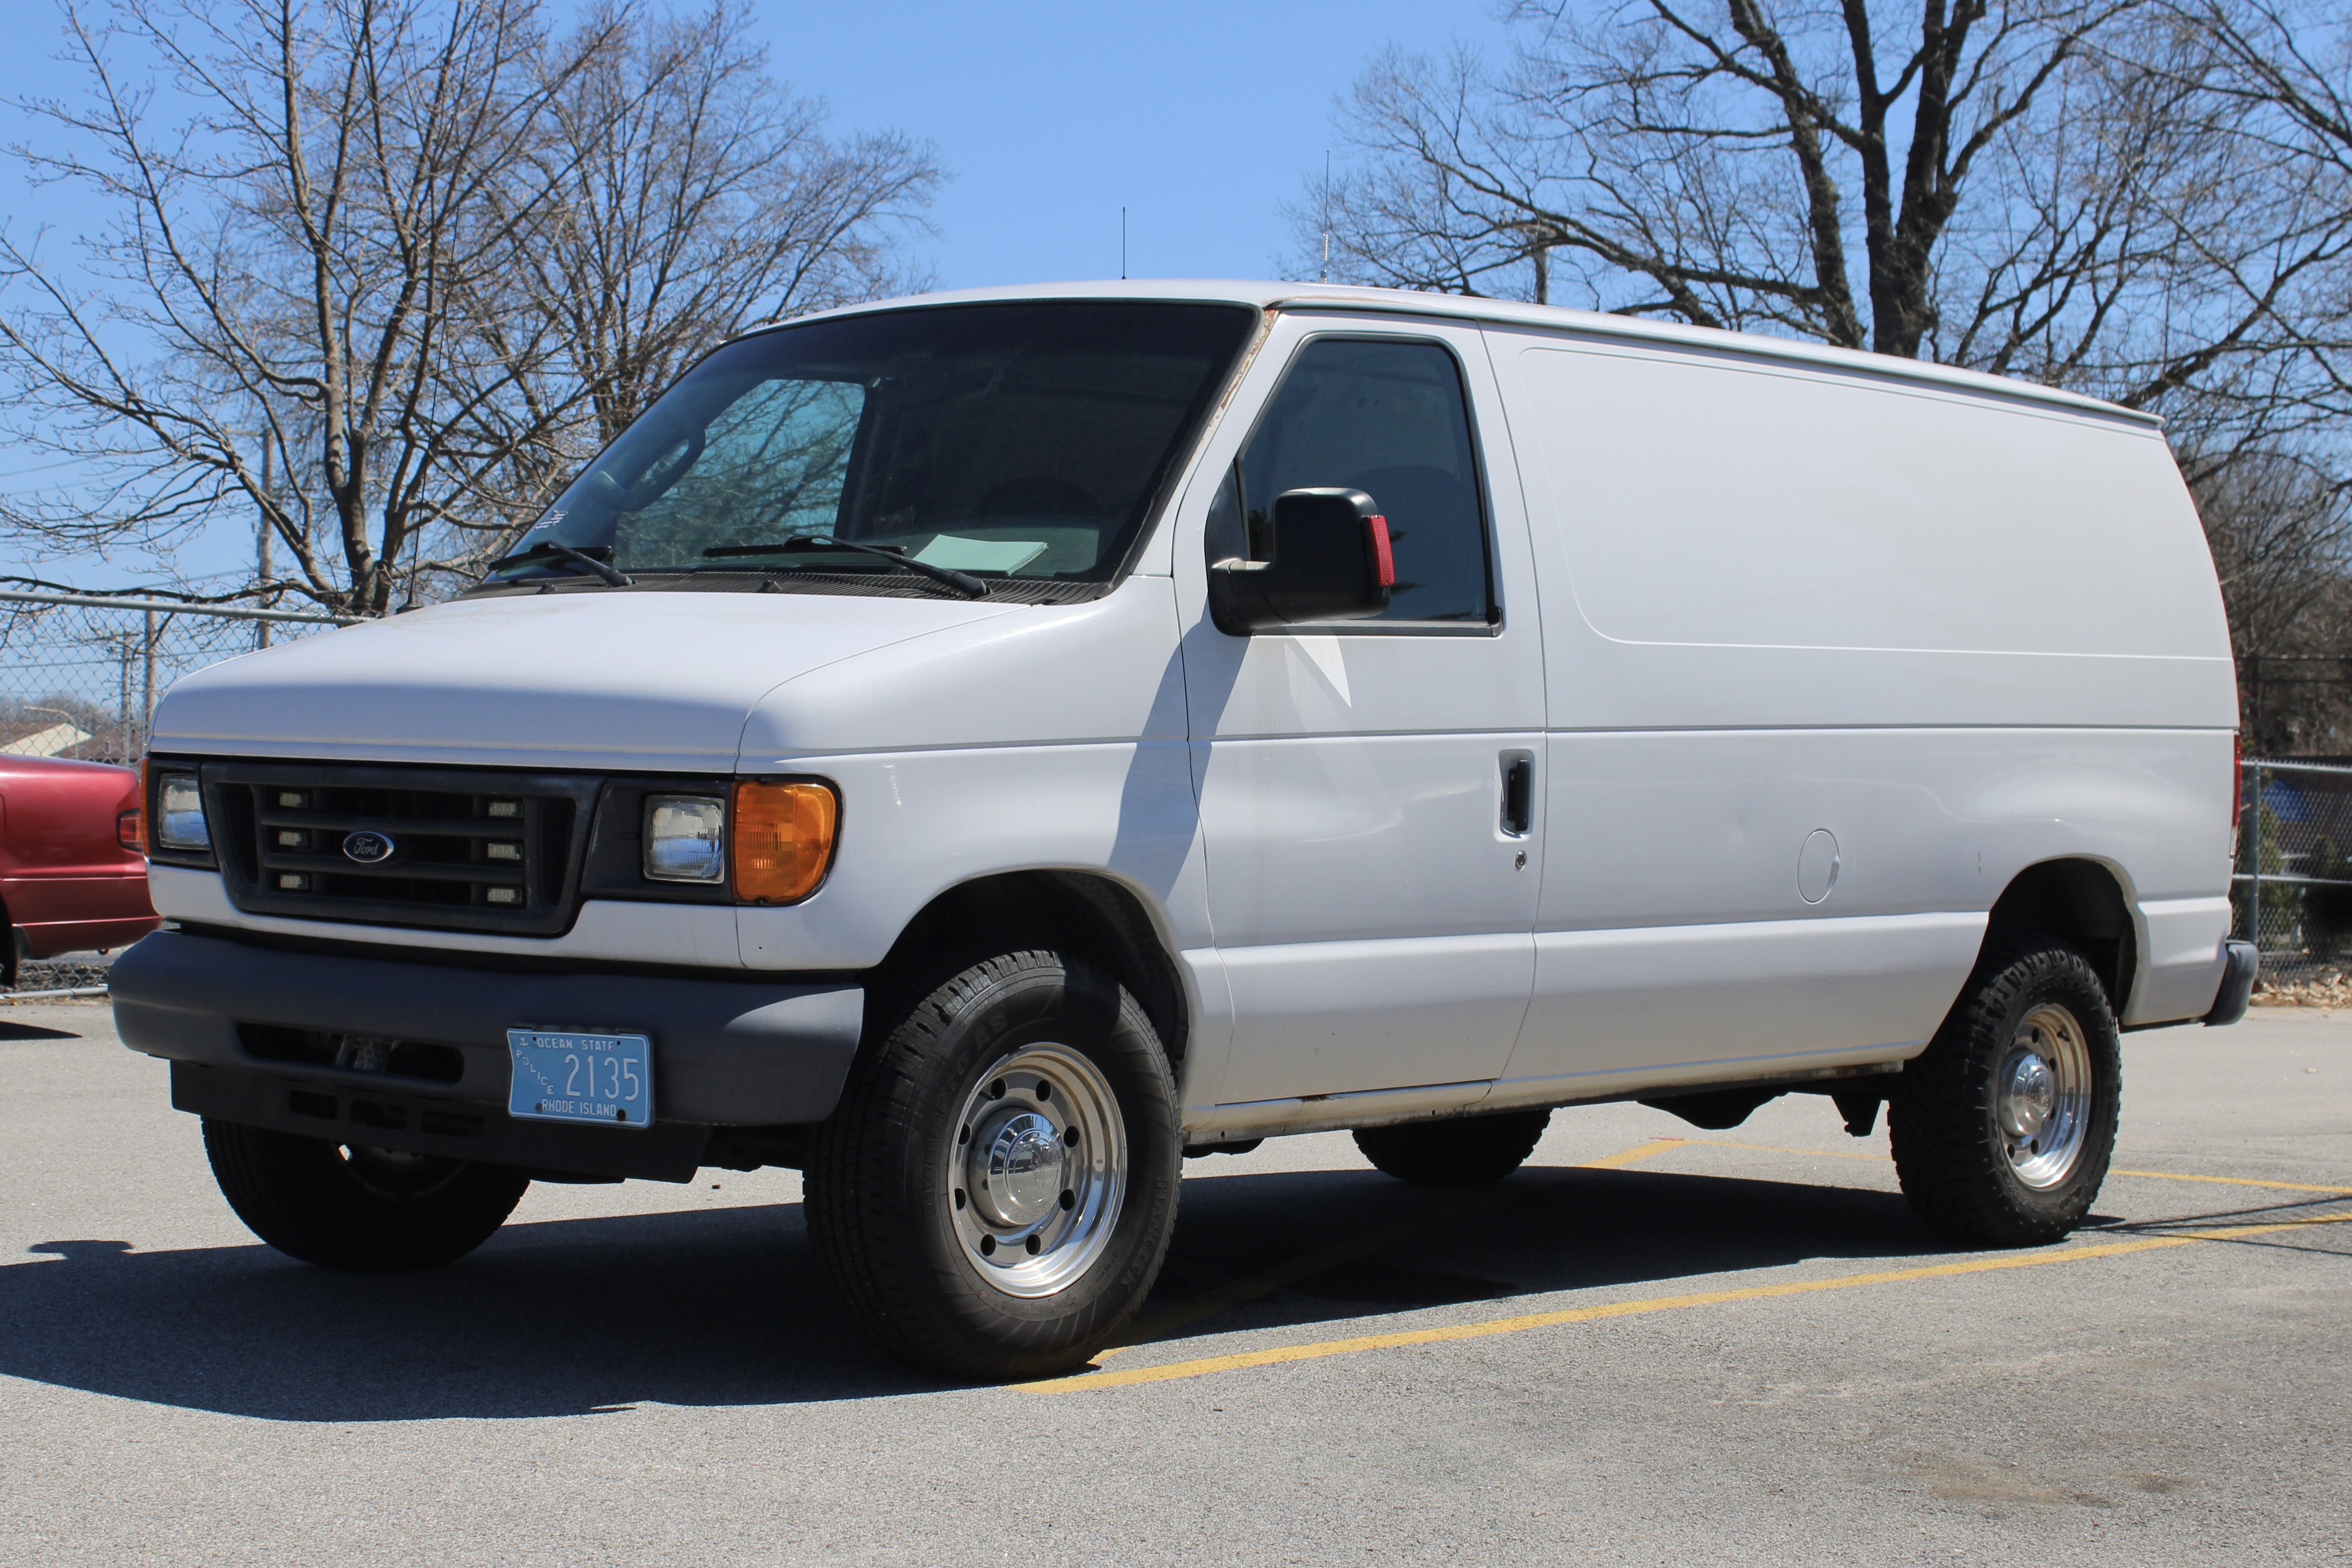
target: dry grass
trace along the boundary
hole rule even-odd
[[[2305,1008],[2333,1009],[2352,1008],[2352,974],[2338,968],[2301,972],[2284,977],[2262,976],[2251,998],[2255,1007]]]

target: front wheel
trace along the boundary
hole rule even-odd
[[[1939,1234],[1965,1245],[2000,1247],[2040,1245],[2061,1239],[2086,1217],[2106,1174],[2116,1134],[2120,1095],[2120,1034],[2097,975],[2077,952],[2053,946],[2026,948],[1981,963],[1956,1008],[1926,1051],[1906,1067],[1890,1101],[1890,1135],[1900,1184],[1916,1214]]]
[[[950,1375],[988,1380],[1045,1375],[1080,1364],[1109,1341],[1140,1306],[1155,1280],[1174,1224],[1182,1148],[1172,1076],[1157,1034],[1132,997],[1102,971],[1048,951],[1003,954],[963,969],[898,1011],[887,1035],[859,1060],[835,1113],[819,1131],[805,1176],[804,1209],[817,1249],[860,1326],[888,1354]]]
[[[509,1167],[339,1144],[205,1118],[202,1125],[206,1154],[221,1190],[237,1215],[265,1243],[302,1261],[336,1270],[362,1272],[404,1271],[441,1267],[475,1249],[501,1226],[529,1186],[528,1176]]]

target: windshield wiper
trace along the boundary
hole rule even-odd
[[[707,559],[759,556],[799,549],[837,549],[871,554],[898,568],[932,579],[974,600],[988,596],[988,585],[976,576],[915,559],[899,549],[841,539],[821,533],[800,533],[771,544],[719,546],[701,552]]]
[[[580,549],[553,541],[543,541],[529,549],[492,562],[487,570],[493,571],[508,566],[532,563],[551,565],[560,564],[574,570],[584,569],[613,587],[634,587],[634,579]]]

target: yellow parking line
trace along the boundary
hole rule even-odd
[[[2186,1173],[2173,1173],[2118,1168],[2111,1168],[2110,1175],[2137,1177],[2241,1186],[2352,1196],[2352,1186],[2338,1186]],[[1682,1142],[1709,1146],[1885,1163],[1890,1156],[1881,1153],[1867,1153],[1763,1145],[1717,1139],[1696,1138]]]
[[[1665,1137],[1657,1139],[1593,1160],[1582,1163],[1576,1168],[1595,1169],[1616,1169],[1672,1151],[1695,1140],[1677,1137]]]
[[[1123,1343],[1099,1353],[1097,1360],[1120,1354],[1140,1343],[1168,1336],[1172,1331],[1218,1313],[1334,1267],[1372,1256],[1430,1231],[1475,1216],[1527,1196],[1526,1189],[1500,1186],[1480,1189],[1461,1200],[1317,1249],[1139,1319],[1129,1326]],[[1580,1169],[1617,1169],[1679,1147],[1689,1140],[1663,1137],[1581,1164]]]
[[[2172,1173],[2111,1168],[2110,1175],[2242,1186],[2294,1191],[2303,1191],[2338,1195],[2352,1195],[2352,1187],[2326,1186],[2183,1173]]]
[[[2189,1245],[2200,1241],[2236,1239],[2352,1219],[2349,1212],[2264,1224],[2218,1228],[2199,1233],[1972,1259],[1957,1262],[1597,1305],[1447,1326],[1285,1346],[1111,1372],[1077,1375],[1013,1386],[1028,1393],[1049,1394],[1098,1390],[1206,1375],[1229,1371],[1371,1351],[1460,1341],[1604,1319],[1865,1286],[1951,1277],[2046,1264],[2075,1262]]]

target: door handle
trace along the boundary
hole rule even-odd
[[[1502,830],[1507,834],[1523,837],[1532,829],[1533,758],[1524,751],[1502,754],[1503,787]]]

